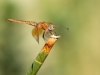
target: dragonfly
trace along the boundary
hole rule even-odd
[[[6,19],[11,22],[15,22],[25,24],[27,24],[35,27],[32,29],[32,35],[36,40],[39,44],[39,34],[40,36],[43,32],[42,38],[43,37],[44,40],[48,40],[46,38],[46,36],[50,35],[48,36],[56,34],[54,32],[54,30],[55,28],[53,24],[48,22],[40,22],[36,23],[38,22],[28,21],[20,20],[10,19]]]

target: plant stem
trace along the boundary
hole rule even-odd
[[[44,61],[48,55],[51,49],[57,40],[60,36],[51,35],[51,36],[47,41],[44,46],[41,50],[39,54],[38,54],[36,58],[32,64],[30,69],[28,73],[26,74],[29,75],[36,75],[42,65]]]

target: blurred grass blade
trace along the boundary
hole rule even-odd
[[[42,65],[44,61],[48,55],[51,49],[59,37],[60,39],[60,36],[51,35],[51,36],[47,41],[44,46],[41,50],[39,54],[38,54],[36,58],[32,64],[30,69],[28,73],[26,74],[29,75],[36,75]]]

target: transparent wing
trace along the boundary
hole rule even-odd
[[[54,30],[57,36],[58,35],[62,35],[60,36],[67,34],[69,32],[69,28],[61,26],[55,26],[55,30]]]

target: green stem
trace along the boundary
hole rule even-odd
[[[38,54],[36,58],[32,64],[30,69],[28,73],[26,74],[29,75],[36,75],[42,65],[44,61],[48,55],[51,49],[57,40],[60,36],[58,36],[52,35],[47,41],[44,46],[41,50],[39,54]]]

